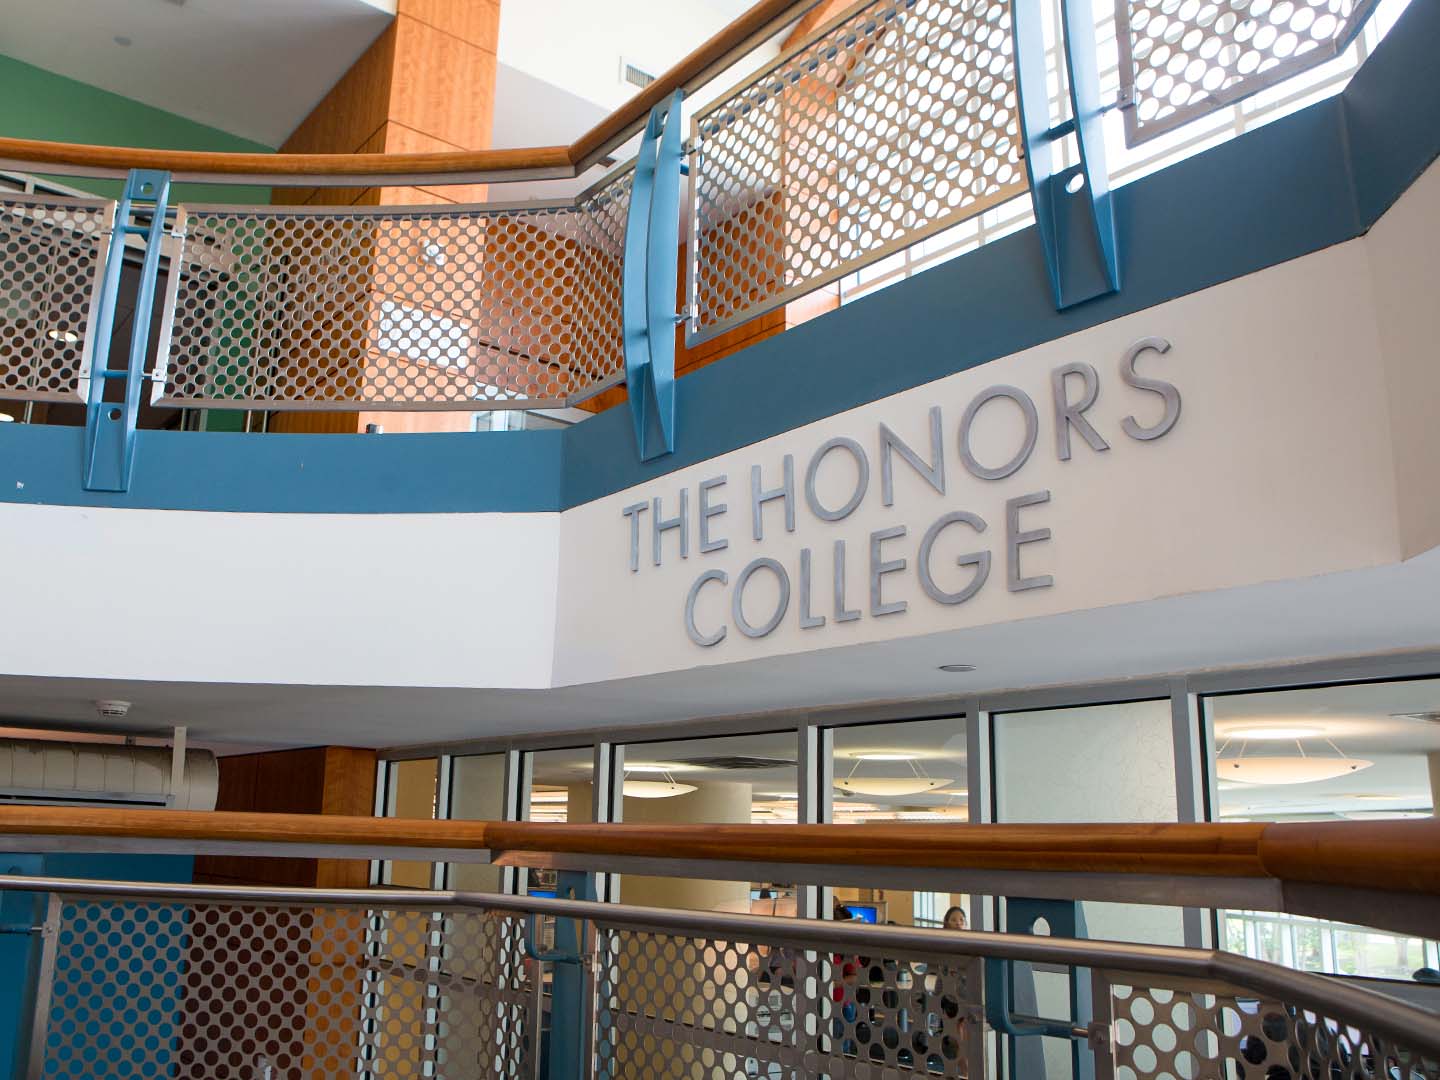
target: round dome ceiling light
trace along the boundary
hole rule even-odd
[[[1217,778],[1252,785],[1289,785],[1316,782],[1338,778],[1372,767],[1373,761],[1343,757],[1309,757],[1255,756],[1217,759]]]
[[[624,780],[623,793],[625,797],[648,799],[668,798],[688,794],[698,789],[693,785],[678,783],[672,780],[666,781]]]
[[[921,794],[934,791],[951,783],[950,779],[919,776],[903,777],[852,777],[834,780],[834,786],[844,792],[871,796],[890,797]]]

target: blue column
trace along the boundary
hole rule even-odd
[[[135,438],[162,239],[170,185],[170,173],[160,171],[131,170],[118,204],[107,256],[94,333],[88,399],[83,485],[86,490],[120,492],[128,490],[134,460]],[[123,368],[111,369],[109,360],[126,238],[131,235],[144,236],[145,246],[127,361]],[[123,402],[105,402],[105,388],[111,380],[122,380],[125,390]],[[138,209],[149,214],[148,225],[131,225],[131,216]]]
[[[622,283],[623,334],[628,397],[640,460],[649,460],[674,451],[676,434],[674,353],[675,347],[677,268],[679,249],[679,196],[683,150],[681,108],[682,93],[678,91],[666,102],[652,108],[637,156],[626,229]]]

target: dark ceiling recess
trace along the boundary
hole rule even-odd
[[[713,757],[698,757],[675,760],[675,764],[693,767],[729,771],[746,771],[785,768],[793,768],[797,762],[792,759],[784,759],[738,756],[715,756]]]

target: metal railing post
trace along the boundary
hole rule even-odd
[[[1061,0],[1064,29],[1063,53],[1069,87],[1070,119],[1051,125],[1043,4],[1041,0],[1012,0],[1014,55],[1021,130],[1035,219],[1058,310],[1119,290],[1119,274],[1116,230],[1105,157],[1093,12],[1090,0]],[[1077,141],[1079,163],[1065,166],[1057,153],[1057,144],[1072,133]]]
[[[86,490],[120,492],[128,490],[134,460],[135,436],[163,234],[170,187],[169,172],[132,169],[119,200],[112,229],[95,329],[93,361],[88,400],[83,485]],[[126,364],[123,368],[112,368],[109,361],[127,236],[144,236],[145,247]],[[105,402],[105,388],[111,380],[124,380],[124,402]],[[149,223],[143,226],[131,223],[132,214],[148,212],[140,204],[149,204]]]

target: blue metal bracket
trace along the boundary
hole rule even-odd
[[[681,319],[676,310],[679,245],[679,199],[683,152],[681,109],[682,92],[677,91],[668,101],[652,108],[637,156],[626,229],[622,285],[623,338],[628,396],[640,460],[649,460],[674,451],[676,434],[675,385],[675,327]]]
[[[585,1033],[588,1021],[585,990],[586,923],[563,916],[555,919],[554,950],[540,952],[535,943],[536,917],[529,915],[523,945],[526,955],[534,961],[553,963],[548,1030],[544,1036],[543,1073],[546,1080],[582,1080],[584,1068]],[[557,898],[593,901],[597,899],[593,874],[562,871],[557,873]]]
[[[118,492],[128,491],[134,458],[136,430],[163,234],[170,187],[170,173],[152,170],[131,170],[119,201],[111,234],[97,315],[89,383],[83,485],[86,490]],[[109,358],[127,236],[143,235],[145,246],[127,361],[124,368],[111,369]],[[113,380],[123,380],[124,402],[105,402],[105,387]],[[130,223],[137,210],[150,216],[146,225]]]
[[[1061,1021],[1038,1017],[1033,971],[1027,963],[987,958],[985,962],[986,1017],[992,1028],[1008,1037],[1013,1072],[1030,1080],[1044,1080],[1044,1056],[1035,1042],[1025,1048],[1031,1052],[1021,1066],[1021,1050],[1016,1040],[1044,1036],[1071,1040],[1071,1079],[1094,1080],[1094,1056],[1087,1041],[1082,1043],[1080,1032],[1087,1032],[1093,1013],[1088,969],[1075,969],[1069,977],[1069,1017]],[[1008,933],[1033,934],[1043,918],[1054,937],[1083,938],[1087,936],[1083,914],[1079,902],[1011,897],[1005,900],[1006,928]],[[1017,1010],[1029,1015],[1016,1016]]]
[[[1090,0],[1061,0],[1071,118],[1053,127],[1050,120],[1043,5],[1040,0],[1012,0],[1020,124],[1035,216],[1057,308],[1061,310],[1120,289],[1116,229],[1105,152],[1092,5]],[[1079,165],[1060,166],[1056,144],[1073,133],[1078,144]]]

